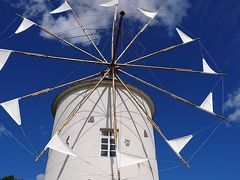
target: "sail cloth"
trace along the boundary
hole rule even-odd
[[[23,18],[23,20],[19,27],[15,32],[15,34],[21,33],[22,32],[26,30],[31,27],[31,26],[35,24],[35,23],[26,18]]]
[[[205,110],[213,113],[213,95],[211,91],[206,98],[202,103],[200,106],[201,108]]]
[[[147,10],[141,9],[143,8],[138,8],[144,15],[152,19],[159,13],[157,12],[152,12]]]
[[[216,72],[209,66],[204,58],[202,59],[203,67],[203,72],[207,73],[216,74]]]
[[[118,0],[114,0],[110,1],[106,3],[100,4],[100,6],[105,7],[111,7],[117,5],[118,5]]]
[[[67,1],[65,1],[61,6],[54,10],[49,13],[51,14],[55,14],[63,12],[70,10],[71,10],[71,8]]]
[[[189,136],[180,137],[182,138],[177,138],[172,140],[168,140],[168,142],[169,144],[176,153],[179,154],[181,151],[191,139],[192,139],[193,135],[187,135]]]
[[[180,37],[183,42],[183,43],[187,43],[193,41],[193,39],[188,36],[179,29],[177,27],[176,30]]]
[[[21,125],[21,118],[19,104],[19,99],[17,98],[18,99],[14,99],[0,104],[12,118],[18,125]]]
[[[76,157],[77,155],[74,153],[72,151],[68,145],[63,142],[58,134],[55,134],[51,139],[47,145],[46,145],[45,149],[48,148],[52,149],[61,153],[69,155]]]
[[[117,151],[116,150],[117,156],[117,160],[118,168],[121,168],[130,166],[135,165],[139,163],[141,163],[147,161],[148,161],[148,159],[140,157],[133,155],[132,155],[125,153]]]
[[[11,53],[11,50],[0,49],[0,71],[6,63]]]

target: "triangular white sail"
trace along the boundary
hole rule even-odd
[[[158,13],[159,12],[152,12],[147,10],[141,9],[143,8],[138,8],[144,15],[148,17],[153,19]]]
[[[147,161],[148,161],[148,159],[140,157],[133,155],[128,154],[120,152],[117,151],[117,160],[118,168],[121,168],[130,166],[135,165],[139,163],[141,163]]]
[[[100,4],[100,6],[105,7],[110,7],[114,6],[118,4],[118,0],[114,0],[110,1],[106,3]]]
[[[187,135],[189,136],[180,137],[182,138],[177,138],[172,140],[168,140],[168,142],[169,144],[176,153],[179,154],[181,151],[191,139],[193,136],[194,135]]]
[[[213,113],[213,95],[211,91],[209,94],[200,106],[201,108]]]
[[[204,58],[202,59],[203,67],[203,72],[208,73],[216,74],[216,72],[209,66]]]
[[[0,49],[0,70],[1,70],[7,61],[11,53],[11,50]]]
[[[55,134],[51,139],[48,144],[47,144],[45,148],[49,148],[59,152],[65,154],[73,156],[77,157],[76,156],[76,154],[72,152],[72,151],[67,144],[66,144],[61,140],[59,135],[57,134]]]
[[[65,1],[61,6],[54,10],[49,13],[51,14],[55,14],[63,12],[70,10],[71,10],[71,8],[67,1]]]
[[[12,118],[18,125],[21,125],[21,118],[19,104],[19,99],[15,99],[2,103],[1,104],[1,105]]]
[[[176,29],[176,30],[178,33],[180,37],[183,42],[183,43],[187,43],[193,41],[193,39],[188,36],[180,30],[177,28]]]
[[[23,18],[23,20],[19,27],[16,31],[15,34],[21,33],[22,32],[26,30],[31,27],[31,26],[35,24],[35,23],[25,18]]]

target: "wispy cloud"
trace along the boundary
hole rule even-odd
[[[237,90],[232,93],[228,95],[228,98],[225,104],[225,107],[228,113],[228,119],[232,121],[233,121],[237,122],[236,121],[240,122],[240,88],[237,89]]]
[[[24,12],[27,17],[33,17],[37,18],[39,23],[44,27],[56,33],[61,31],[61,37],[67,37],[78,36],[84,34],[80,30],[72,16],[70,14],[62,16],[63,15],[57,15],[51,16],[50,11],[60,4],[64,2],[64,0],[51,1],[49,0],[20,0],[22,1],[14,0],[10,1],[4,0],[12,6]],[[121,10],[125,10],[127,14],[126,18],[129,18],[129,20],[141,22],[146,22],[146,18],[141,15],[137,8],[138,7],[154,11],[160,8],[163,8],[158,17],[160,24],[164,26],[168,29],[170,29],[176,24],[180,24],[183,18],[187,16],[187,11],[190,6],[189,0],[125,0],[120,2],[119,6]],[[99,29],[109,27],[111,27],[111,23],[113,16],[113,8],[108,8],[100,7],[99,4],[110,1],[111,0],[68,0],[76,13],[80,18],[81,23],[88,28],[95,29]],[[69,40],[73,43],[81,43],[86,42],[87,38],[75,38]],[[94,36],[94,40],[98,43],[102,35],[99,34]],[[52,38],[45,33],[41,32],[40,35],[46,38]],[[91,33],[94,34],[98,31],[96,30],[92,30]]]
[[[39,174],[36,176],[36,180],[44,180],[45,175],[43,174]]]
[[[0,123],[0,139],[4,137],[5,136],[9,136],[7,129]]]

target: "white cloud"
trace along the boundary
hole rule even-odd
[[[49,12],[54,9],[59,5],[65,1],[61,0],[57,0],[58,5],[56,5],[56,1],[42,0],[24,0],[20,1],[14,0],[10,2],[6,0],[5,1],[9,3],[14,7],[25,10],[24,14],[28,17],[36,17],[39,19],[39,23],[44,27],[58,34],[61,32],[61,37],[69,37],[81,35],[83,34],[71,14],[63,14],[66,16],[53,15],[52,17]],[[190,6],[189,0],[121,0],[119,5],[119,9],[125,11],[127,15],[125,18],[142,23],[146,22],[147,18],[142,16],[136,7],[139,7],[150,10],[155,11],[162,7],[161,11],[158,17],[160,24],[164,26],[168,29],[170,29],[177,24],[180,24],[183,18],[187,15],[187,11]],[[99,4],[110,1],[111,0],[68,0],[76,13],[80,18],[81,23],[87,27],[92,29],[111,28],[113,13],[114,8],[99,7]],[[69,40],[73,43],[82,43],[88,40],[85,38],[77,38]],[[100,35],[95,35],[94,39],[97,43],[101,37]],[[47,38],[51,38],[45,33],[41,31],[41,36]],[[91,31],[91,33],[96,33],[97,31],[96,29],[95,31]]]
[[[0,123],[0,139],[5,136],[9,136],[7,129]]]
[[[228,95],[228,98],[226,102],[225,103],[225,107],[228,112],[229,112],[228,117],[229,120],[234,121],[240,121],[240,89],[239,87],[236,91],[231,94]]]
[[[44,180],[45,175],[43,174],[39,174],[36,176],[36,180]]]

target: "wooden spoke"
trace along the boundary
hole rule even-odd
[[[195,41],[200,39],[198,38],[194,39],[192,39],[194,40],[186,43],[183,43],[175,45],[162,49],[159,50],[149,54],[143,56],[132,60],[124,64],[132,64],[136,62],[147,58],[161,53],[166,52],[173,49],[180,47]]]
[[[154,18],[151,18],[143,27],[136,35],[132,40],[123,51],[116,60],[115,62],[117,63],[119,60],[125,53],[135,41],[139,36],[140,34],[144,32],[151,23],[152,22]],[[157,13],[159,13],[160,9],[159,9]]]
[[[115,30],[115,26],[117,17],[118,7],[118,2],[115,6],[114,14],[112,26],[112,33],[111,48],[111,59],[113,59],[114,53],[114,42]]]
[[[79,18],[78,17],[75,12],[74,12],[72,8],[70,10],[74,17],[76,21],[82,30],[89,40],[96,50],[101,57],[106,63],[107,61],[98,48],[89,35],[83,26],[80,22]],[[68,3],[69,5],[69,2]]]
[[[103,60],[100,59],[93,55],[78,47],[62,38],[58,36],[52,32],[35,23],[34,24],[34,25],[48,34],[52,36],[62,42],[68,45],[73,48],[78,50],[79,51],[80,51],[85,54],[97,60],[102,62]],[[24,18],[24,16],[18,14],[16,15],[22,18]]]
[[[138,81],[142,82],[142,83],[158,90],[165,94],[166,94],[174,99],[176,99],[182,102],[192,106],[203,111],[215,116],[223,120],[227,120],[226,118],[220,115],[213,112],[208,111],[193,103],[188,100],[185,99],[170,92],[152,84],[145,81],[124,71],[119,69],[119,72],[121,72],[126,75]]]
[[[112,105],[113,103],[112,108],[112,114],[113,124],[114,134],[115,146],[118,147],[118,137],[117,126],[116,111],[116,93],[115,78],[115,70],[113,67],[112,72]]]
[[[96,64],[105,65],[110,65],[110,63],[95,61],[83,59],[72,58],[64,57],[54,56],[42,54],[37,53],[29,52],[22,51],[12,50],[12,53],[20,54],[30,56],[44,58],[52,59],[57,60],[73,61],[75,62],[88,63]]]
[[[77,105],[70,113],[63,124],[57,132],[59,135],[60,133],[64,127],[68,124],[79,110],[89,98],[101,83],[108,74],[110,71],[111,70],[107,70],[104,74],[103,76],[93,88],[88,94],[88,95],[81,100]],[[46,146],[37,157],[35,160],[36,161],[40,160],[39,159],[47,149]]]
[[[160,128],[159,127],[148,114],[146,110],[144,108],[139,102],[135,96],[133,95],[129,89],[125,84],[120,78],[117,74],[116,76],[118,80],[119,80],[126,90],[131,97],[135,106],[138,110],[139,107],[143,112],[146,115],[147,119],[157,131],[163,139],[175,153],[182,162],[189,168],[189,166],[186,160],[183,159],[180,154],[177,153],[173,150],[164,134],[162,132]]]
[[[176,68],[172,67],[168,67],[152,66],[143,65],[127,64],[121,64],[117,63],[116,66],[131,67],[142,68],[149,69],[164,70],[173,71],[180,72],[195,73],[204,74],[213,75],[217,75],[224,76],[227,74],[219,73],[209,73],[202,71],[198,71],[190,69]]]
[[[30,97],[37,96],[51,91],[62,88],[66,86],[72,85],[78,83],[89,79],[97,76],[101,74],[103,72],[99,72],[97,73],[96,73],[86,77],[73,81],[59,85],[54,87],[46,88],[36,92],[26,95],[25,95],[21,97],[18,98],[20,99],[24,99]]]

